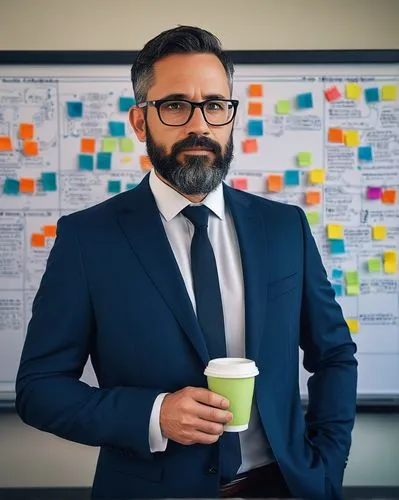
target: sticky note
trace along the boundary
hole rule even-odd
[[[140,165],[142,170],[145,171],[149,171],[152,169],[152,165],[151,161],[149,157],[145,155],[141,155],[140,158]]]
[[[11,195],[17,195],[19,192],[19,181],[15,179],[7,178],[6,178],[4,182],[3,189],[4,194]]]
[[[135,186],[136,188],[138,184],[136,183],[127,183],[126,186],[126,190],[130,190],[135,188]]]
[[[248,105],[248,115],[254,116],[258,116],[262,115],[263,109],[263,104],[260,102],[249,102]]]
[[[19,129],[18,134],[20,139],[27,140],[33,139],[34,135],[34,125],[30,123],[22,123],[19,125]]]
[[[388,250],[384,251],[384,262],[389,261],[387,262],[391,262],[396,261],[397,257],[397,253],[396,250]]]
[[[284,181],[286,186],[297,186],[300,184],[299,171],[297,170],[288,170],[284,172]]]
[[[388,274],[393,274],[397,272],[397,263],[395,262],[384,262],[384,272]]]
[[[297,95],[296,101],[298,110],[299,109],[306,109],[313,108],[313,98],[312,93],[308,92],[310,93],[305,93]]]
[[[83,116],[83,103],[78,101],[71,101],[66,103],[67,105],[67,113],[70,118],[79,118]]]
[[[346,98],[352,100],[357,100],[359,99],[361,95],[362,89],[360,85],[356,83],[347,83],[345,86],[345,90]]]
[[[341,224],[331,224],[331,223],[327,225],[327,231],[328,239],[342,239],[344,238],[344,234],[343,227]]]
[[[124,137],[124,138],[119,139],[119,149],[120,151],[125,153],[129,153],[134,151],[134,144],[132,139],[128,137]]]
[[[109,127],[109,132],[112,137],[121,137],[125,136],[125,124],[124,122],[114,121],[109,121],[108,125]]]
[[[332,284],[332,287],[334,291],[336,296],[342,296],[343,294],[343,286],[340,284]]]
[[[261,120],[249,120],[247,126],[248,136],[262,136],[263,134],[263,121]]]
[[[10,137],[6,136],[0,136],[0,152],[12,151],[12,142]]]
[[[358,157],[359,161],[372,161],[373,159],[372,147],[370,146],[362,146],[358,148]]]
[[[112,154],[108,152],[100,152],[98,153],[97,154],[97,169],[104,170],[111,170]]]
[[[116,152],[118,143],[116,138],[110,137],[106,137],[102,139],[102,151],[104,152],[111,153]]]
[[[381,259],[379,258],[369,258],[368,261],[368,271],[371,272],[380,272],[382,267]]]
[[[325,178],[325,171],[322,169],[314,169],[309,172],[309,182],[314,185],[317,184],[324,184]]]
[[[367,199],[372,200],[381,199],[382,193],[382,188],[378,187],[368,187],[367,190]]]
[[[245,178],[235,178],[231,180],[232,186],[232,187],[236,189],[247,190],[248,188],[248,180]]]
[[[21,193],[34,193],[35,189],[35,179],[31,178],[20,178],[20,185],[19,189]]]
[[[341,94],[339,90],[336,86],[334,86],[329,88],[324,91],[324,94],[328,102],[329,101],[330,102],[335,101],[341,98]]]
[[[39,142],[33,141],[24,141],[23,146],[23,154],[26,156],[37,156],[39,152],[38,143]]]
[[[358,284],[354,284],[356,285],[347,285],[346,290],[347,295],[359,295],[360,291],[360,288]]]
[[[247,139],[242,142],[242,148],[244,153],[254,153],[258,152],[258,144],[256,139]]]
[[[81,140],[80,151],[83,153],[95,153],[96,140],[93,138],[82,138]]]
[[[344,240],[342,239],[331,239],[330,242],[330,249],[332,254],[340,254],[345,253],[345,247]]]
[[[396,197],[397,193],[396,189],[385,189],[382,193],[381,199],[384,204],[395,204],[396,202]]]
[[[121,181],[119,180],[109,180],[108,183],[108,193],[120,193],[121,191]]]
[[[31,236],[31,246],[34,247],[45,247],[45,238],[44,234],[40,233],[33,233]]]
[[[52,172],[43,172],[41,175],[41,182],[43,189],[43,191],[56,191],[57,189],[56,177],[56,173]]]
[[[250,84],[248,90],[248,95],[251,97],[262,97],[263,95],[263,85],[261,84]]]
[[[373,226],[372,229],[372,235],[373,239],[378,240],[382,240],[386,239],[387,235],[387,230],[386,226]]]
[[[346,271],[345,274],[345,281],[347,285],[358,285],[359,283],[359,276],[358,271],[352,270],[354,271]]]
[[[122,95],[119,99],[119,110],[122,112],[128,112],[132,106],[134,106],[136,103],[135,99],[131,97],[123,96]]]
[[[359,146],[360,142],[360,138],[359,133],[357,130],[346,130],[344,134],[344,141],[346,146],[351,147],[355,147]]]
[[[349,331],[351,334],[358,333],[359,331],[359,323],[358,319],[349,318],[345,320],[348,326],[349,330]]]
[[[397,100],[398,91],[398,87],[395,85],[383,85],[382,88],[382,100],[387,101],[393,101]]]
[[[47,237],[56,237],[56,225],[44,225],[43,230],[44,236]]]
[[[320,204],[321,200],[321,192],[319,191],[310,191],[306,192],[306,205],[316,205]]]
[[[85,154],[79,154],[78,159],[78,166],[79,170],[91,171],[94,167],[94,157],[93,155]]]
[[[312,153],[310,152],[299,152],[297,155],[297,164],[302,167],[306,166],[310,166],[312,162]]]
[[[332,278],[335,279],[342,279],[343,275],[343,270],[338,268],[333,268],[332,271]]]
[[[276,104],[276,113],[279,114],[285,115],[286,114],[290,114],[291,110],[291,104],[290,100],[278,100]]]
[[[279,192],[282,190],[283,186],[283,179],[281,175],[269,175],[267,179],[267,187],[269,192]]]
[[[343,143],[344,141],[344,134],[342,129],[338,128],[329,128],[328,135],[328,142],[333,143]]]
[[[397,252],[394,250],[386,250],[388,251],[384,251],[384,272],[389,274],[398,272],[397,271]]]
[[[368,103],[380,102],[380,95],[379,88],[377,87],[374,88],[368,88],[364,90],[365,97],[365,101]]]
[[[309,225],[314,226],[312,225],[316,225],[320,223],[320,214],[319,212],[309,211],[310,212],[306,212],[306,215]]]

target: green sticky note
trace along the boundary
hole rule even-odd
[[[132,140],[132,139],[125,137],[126,138],[121,138],[119,141],[119,145],[120,151],[125,153],[129,153],[134,151],[134,144]]]
[[[378,258],[370,258],[368,261],[368,271],[371,272],[380,272],[382,268],[382,264],[380,259]]]
[[[57,189],[56,173],[54,172],[45,172],[41,174],[41,179],[43,190],[44,191],[56,191]]]
[[[4,183],[3,190],[4,194],[11,195],[17,195],[19,192],[19,187],[20,183],[17,179],[7,178]]]
[[[353,284],[351,285],[347,285],[346,289],[347,293],[347,295],[359,295],[360,291],[360,288],[358,284]]]
[[[120,193],[121,191],[121,181],[119,180],[109,180],[108,183],[108,193]]]
[[[298,165],[302,167],[309,166],[312,164],[312,153],[310,152],[299,152],[297,155],[297,161]]]
[[[358,272],[356,271],[346,271],[345,274],[345,281],[347,285],[359,285],[359,279]]]
[[[289,114],[291,111],[291,104],[289,100],[278,100],[276,106],[276,113],[279,114]]]
[[[116,138],[111,137],[107,137],[102,139],[102,151],[112,153],[117,151],[117,147],[118,141]]]
[[[320,213],[318,212],[306,212],[306,216],[309,224],[312,225],[314,225],[319,224],[320,220]]]

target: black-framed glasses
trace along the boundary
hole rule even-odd
[[[154,106],[157,110],[160,121],[165,125],[170,126],[183,126],[189,122],[193,115],[195,108],[200,108],[205,121],[212,126],[223,126],[229,124],[235,117],[239,100],[217,99],[208,99],[201,102],[194,102],[182,99],[162,99],[158,100],[145,101],[136,105],[141,108],[148,106]]]

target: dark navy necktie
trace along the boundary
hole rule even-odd
[[[189,206],[182,210],[182,214],[191,221],[195,229],[191,245],[191,266],[198,321],[204,336],[210,358],[226,357],[226,348],[223,310],[216,262],[212,246],[208,236],[208,228],[209,210],[205,205],[199,206]],[[220,439],[222,466],[221,474],[224,482],[228,482],[234,478],[241,463],[241,455],[239,438],[237,433],[225,433]]]

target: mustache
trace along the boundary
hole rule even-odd
[[[176,157],[182,150],[193,147],[202,147],[211,151],[218,155],[222,154],[221,146],[216,142],[204,136],[191,135],[186,138],[174,144],[171,150],[171,156]]]

